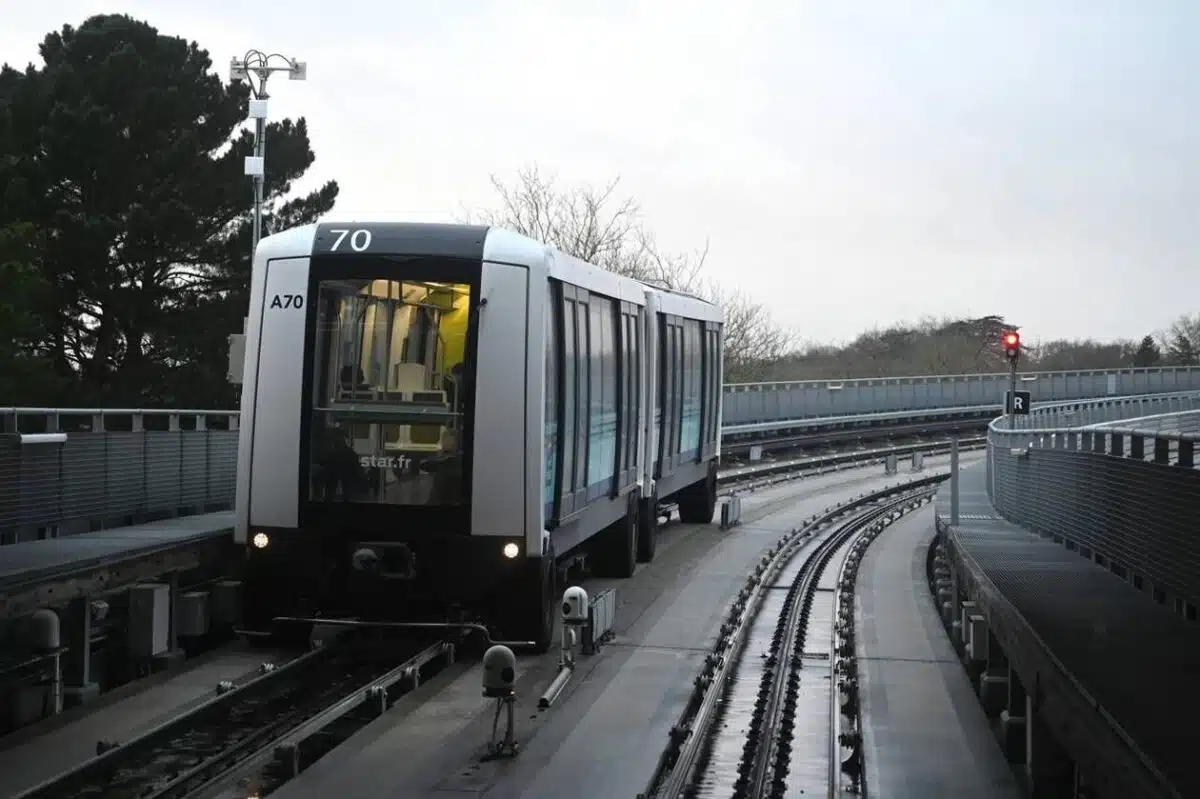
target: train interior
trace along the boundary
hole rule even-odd
[[[313,406],[315,414],[311,500],[375,502],[384,504],[425,505],[461,504],[465,501],[462,465],[462,441],[468,377],[466,353],[472,287],[465,284],[377,279],[321,281],[318,294]]]

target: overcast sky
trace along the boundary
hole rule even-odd
[[[261,4],[230,0],[131,0],[122,4],[87,0],[0,1],[0,60],[24,66],[46,32],[96,13],[126,12],[207,47],[223,76],[230,58],[255,47],[308,61],[307,83],[272,80],[271,115],[307,117],[317,159],[306,185],[333,178],[342,186],[337,211],[438,219],[493,202],[488,176],[536,163],[567,181],[598,183],[619,175],[664,246],[690,250],[709,238],[712,276],[746,290],[809,340],[845,339],[874,325],[921,316],[1002,313],[1023,327],[1027,338],[1139,336],[1200,307],[1200,151],[1197,140],[1200,88],[1200,3],[1195,0],[880,0],[849,3],[832,0],[645,0],[490,0],[294,0]]]

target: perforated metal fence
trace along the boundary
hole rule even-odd
[[[234,502],[238,436],[237,413],[206,411],[51,410],[7,416],[4,435],[0,435],[0,543],[58,537],[175,516],[232,509]]]
[[[1135,420],[1153,416],[1157,418],[1200,409],[1200,391],[1170,393],[1103,398],[1084,401],[1072,401],[1036,404],[1029,415],[1007,417],[996,425],[1001,430],[1014,429],[1027,431],[1042,430],[1073,429],[1104,423],[1131,423]]]
[[[48,538],[149,521],[171,516],[230,509],[234,505],[238,435],[238,412],[201,410],[70,409],[0,409],[0,544]],[[1019,422],[1026,434],[1029,427],[1061,425],[1066,418],[1094,423],[1153,413],[1200,408],[1200,391],[1151,397],[1119,397],[1038,406]],[[1167,448],[1172,457],[1180,451],[1177,443]]]
[[[988,429],[988,492],[996,509],[1008,520],[1057,539],[1161,597],[1168,595],[1194,606],[1200,598],[1200,474],[1194,450],[1200,435],[1200,400],[1175,398],[1171,412],[1151,415],[1154,403],[1128,403],[1124,406],[1032,415],[1011,430],[1006,419],[996,419]]]
[[[1008,373],[899,377],[736,384],[726,384],[723,396],[723,424],[732,425],[814,417],[972,406],[1000,406],[1010,382]],[[1164,367],[1156,368],[1051,372],[1027,372],[1020,375],[1018,389],[1030,392],[1032,402],[1039,403],[1200,390],[1200,367]]]

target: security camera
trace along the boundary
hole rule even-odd
[[[354,552],[351,558],[352,567],[357,571],[373,573],[379,571],[380,561],[378,554],[372,549],[368,547],[363,547]]]
[[[588,622],[589,600],[586,592],[582,587],[572,586],[565,591],[562,601],[562,614],[564,623],[582,625]]]
[[[483,696],[490,698],[501,698],[511,696],[514,691],[516,675],[516,667],[515,656],[511,649],[503,645],[494,645],[487,650],[483,657]]]
[[[110,610],[110,606],[107,600],[93,600],[89,605],[91,620],[98,622],[106,619]]]

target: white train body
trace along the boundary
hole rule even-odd
[[[627,279],[505,230],[472,226],[395,223],[321,222],[272,235],[261,242],[254,261],[245,347],[237,492],[237,540],[247,544],[246,611],[248,626],[261,628],[274,617],[373,616],[394,621],[422,609],[485,608],[508,621],[492,621],[508,637],[545,643],[545,618],[555,616],[554,561],[584,548],[614,577],[633,572],[629,546],[642,561],[652,558],[658,503],[674,498],[685,520],[712,521],[720,427],[722,311],[706,301]]]

